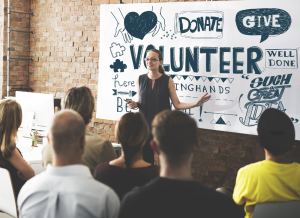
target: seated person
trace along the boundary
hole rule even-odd
[[[152,123],[153,140],[151,146],[155,152],[159,154],[160,166],[161,164],[160,176],[151,182],[142,187],[134,189],[124,197],[120,209],[119,218],[141,218],[163,218],[170,217],[181,218],[185,217],[192,218],[200,217],[207,218],[215,218],[228,217],[233,218],[240,217],[240,211],[237,205],[228,197],[209,188],[200,185],[194,181],[191,172],[191,168],[194,151],[198,150],[197,139],[197,126],[195,120],[188,115],[180,111],[165,110],[156,115]]]
[[[0,167],[8,170],[10,174],[14,190],[15,198],[16,200],[21,188],[28,179],[32,178],[35,174],[34,170],[31,167],[23,158],[21,153],[16,146],[16,140],[18,128],[20,127],[22,120],[22,110],[20,105],[15,101],[10,99],[1,101],[0,106],[0,143],[1,147],[0,152]]]
[[[86,144],[84,152],[82,156],[82,160],[84,165],[88,166],[93,174],[96,166],[101,163],[112,160],[117,158],[116,153],[110,141],[103,138],[90,132],[91,131],[86,131]],[[69,89],[62,101],[62,107],[65,109],[71,109],[77,111],[81,115],[84,120],[86,127],[88,127],[88,125],[91,121],[94,108],[94,98],[91,91],[88,87],[76,87]],[[47,164],[51,164],[52,158],[52,151],[50,145],[46,145],[42,152],[43,165],[46,169]]]
[[[116,130],[116,139],[120,142],[122,149],[122,155],[118,159],[98,165],[95,170],[94,175],[95,179],[113,188],[121,200],[124,195],[134,187],[144,185],[159,175],[159,167],[146,162],[143,160],[142,149],[149,135],[149,128],[144,116],[140,113],[128,113],[123,115],[117,125]]]
[[[40,218],[50,218],[54,217],[61,218],[97,218],[101,217],[110,218],[117,218],[120,204],[119,200],[114,191],[107,186],[93,179],[90,171],[88,167],[82,164],[82,155],[85,145],[85,124],[81,116],[76,112],[72,110],[65,110],[56,114],[48,137],[48,141],[53,150],[53,157],[52,164],[47,165],[46,170],[27,182],[21,190],[18,199],[18,207],[20,217]]]
[[[238,171],[235,188],[234,187],[233,200],[239,205],[244,205],[244,209],[246,214],[246,218],[252,217],[255,205],[260,203],[269,202],[275,202],[300,201],[300,185],[299,181],[300,177],[300,164],[291,162],[284,154],[291,150],[295,141],[295,131],[294,126],[290,118],[283,112],[273,108],[265,110],[259,118],[257,129],[260,144],[264,150],[265,154],[265,160],[245,166]]]

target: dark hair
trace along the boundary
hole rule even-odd
[[[161,52],[159,50],[155,49],[151,49],[151,50],[146,51],[149,52],[151,51],[157,53],[159,58],[159,61],[163,61],[163,56]],[[159,73],[160,73],[164,75],[166,75],[165,71],[162,65],[160,65],[158,69]]]
[[[70,109],[74,110],[80,114],[84,120],[86,126],[89,123],[92,117],[92,114],[94,110],[94,98],[91,91],[88,87],[83,86],[81,87],[74,87],[68,90],[65,96],[63,104],[65,109]]]
[[[12,151],[16,148],[16,144],[15,140],[17,136],[17,132],[19,127],[20,127],[22,120],[22,110],[20,104],[13,100],[7,99],[8,100],[3,100],[0,104],[0,148],[1,146],[0,153],[0,165],[5,165],[5,163],[4,159],[8,158],[12,155]]]
[[[156,115],[152,123],[152,131],[153,137],[161,151],[166,157],[168,164],[175,166],[179,166],[186,161],[193,151],[194,146],[197,144],[197,126],[195,120],[188,115],[180,111],[165,110]]]
[[[269,108],[264,111],[261,115],[258,122],[257,131],[261,146],[267,150],[274,155],[278,155],[283,154],[291,150],[295,140],[295,131],[294,126],[290,118],[283,112],[277,109],[273,108]]]
[[[116,138],[120,143],[124,152],[125,164],[126,169],[130,168],[130,167],[132,163],[132,158],[139,152],[141,152],[143,146],[148,138],[149,134],[149,128],[145,118],[143,114],[130,112],[122,116],[116,127]]]

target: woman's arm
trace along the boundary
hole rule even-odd
[[[17,149],[16,147],[12,152],[12,154],[7,160],[19,171],[20,171],[21,176],[22,176],[27,180],[35,176],[35,172],[34,171],[31,167],[23,158]]]
[[[169,81],[169,91],[172,102],[175,108],[178,109],[182,110],[183,109],[188,109],[199,106],[206,102],[210,99],[211,95],[207,96],[209,94],[207,93],[205,94],[197,101],[193,103],[186,103],[180,102],[176,92],[175,86],[174,82],[172,78],[170,78]]]
[[[136,82],[137,90],[137,98],[138,100],[136,102],[132,100],[127,100],[126,102],[128,105],[130,109],[134,109],[138,107],[138,104],[140,100],[140,94],[139,81],[139,77],[138,77]]]

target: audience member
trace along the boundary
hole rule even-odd
[[[22,110],[20,105],[16,101],[10,100],[3,100],[0,104],[0,143],[1,147],[0,152],[0,167],[8,170],[10,174],[12,180],[15,197],[17,200],[17,197],[21,188],[28,179],[32,178],[35,174],[34,170],[31,167],[23,158],[21,153],[16,146],[17,131],[21,124],[22,120]]]
[[[94,178],[99,181],[104,183],[113,188],[118,195],[121,200],[124,195],[134,187],[138,186],[142,186],[159,176],[159,167],[146,162],[143,160],[142,149],[149,135],[149,128],[144,116],[140,113],[128,113],[122,116],[116,128],[116,137],[122,147],[122,155],[118,159],[98,165],[94,173]]]
[[[96,166],[101,163],[112,160],[117,158],[116,153],[110,141],[103,138],[90,132],[91,131],[87,131],[85,136],[86,140],[86,144],[84,152],[82,156],[82,160],[84,165],[88,166],[93,174]],[[62,102],[62,107],[66,109],[71,109],[77,111],[82,117],[85,123],[86,128],[91,121],[94,108],[94,98],[91,91],[88,87],[75,87],[68,90]],[[47,164],[51,164],[52,158],[52,151],[50,145],[46,145],[42,151],[43,165],[46,169]]]
[[[196,217],[208,217],[212,218],[229,217],[231,218],[240,217],[240,211],[236,204],[226,196],[206,187],[197,184],[193,179],[191,172],[191,166],[193,158],[193,153],[197,148],[197,127],[196,123],[192,118],[180,111],[173,111],[167,110],[158,114],[153,120],[152,125],[153,141],[150,143],[153,149],[159,156],[161,166],[160,177],[154,180],[143,187],[134,189],[125,196],[122,202],[119,215],[120,218],[138,218],[142,217],[144,218],[187,217],[191,218]]]
[[[286,153],[291,150],[295,141],[295,131],[294,126],[290,118],[283,112],[272,108],[271,108],[265,110],[259,118],[257,129],[260,144],[264,150],[265,154],[265,160],[245,166],[238,171],[235,188],[234,187],[233,200],[239,205],[244,205],[244,209],[246,214],[246,218],[252,217],[255,205],[264,202],[285,202],[289,201],[300,200],[300,185],[299,181],[300,175],[300,164],[296,163],[293,163],[287,158]]]
[[[81,116],[76,112],[72,110],[65,110],[56,114],[51,129],[48,140],[53,150],[53,166],[49,164],[45,171],[28,181],[21,190],[18,199],[18,205],[20,217],[25,217],[38,218],[42,217],[46,218],[51,217],[63,218],[70,217],[74,218],[95,217],[117,217],[120,204],[119,200],[114,191],[105,185],[94,180],[88,167],[83,165],[81,157],[83,153],[85,145],[85,124]]]

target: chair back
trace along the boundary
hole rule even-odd
[[[288,202],[282,202],[276,203],[278,202],[270,203],[265,203],[257,204],[255,207],[252,218],[299,218],[300,216],[300,201],[292,201]]]
[[[7,214],[8,214],[13,217],[17,218],[18,217],[17,212],[17,206],[15,197],[12,183],[9,171],[3,168],[0,168],[0,184],[1,182],[0,189],[0,211],[2,211]]]

